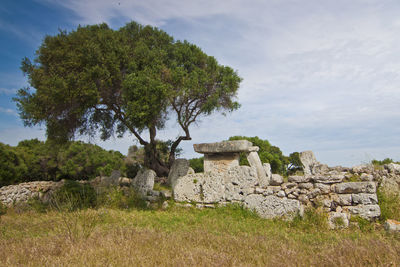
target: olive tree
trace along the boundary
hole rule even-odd
[[[166,175],[175,158],[175,152],[182,140],[191,140],[189,128],[201,117],[217,111],[221,112],[232,111],[240,106],[235,100],[241,79],[232,68],[220,65],[215,58],[207,55],[199,47],[186,41],[176,41],[161,29],[132,22],[117,30],[113,30],[106,24],[79,27],[71,32],[61,31],[56,36],[46,36],[37,51],[33,61],[27,58],[23,59],[21,68],[28,78],[30,86],[20,89],[15,99],[22,119],[27,127],[45,123],[48,139],[70,140],[77,134],[95,136],[100,132],[101,139],[105,140],[116,134],[119,138],[129,131],[145,149],[145,166],[156,171],[158,175]],[[174,118],[181,129],[176,139],[168,143],[169,155],[167,160],[162,159],[157,149],[157,131],[164,128],[169,118]]]

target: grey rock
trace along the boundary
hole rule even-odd
[[[121,172],[118,170],[113,170],[109,178],[112,185],[118,185],[119,179],[121,176]]]
[[[125,177],[120,177],[118,181],[118,184],[121,186],[130,186],[132,182],[132,179]]]
[[[371,174],[363,173],[360,175],[360,179],[363,181],[372,181],[374,180],[374,176]]]
[[[327,184],[338,183],[342,182],[345,177],[344,175],[340,174],[336,175],[316,175],[311,177],[311,180],[316,183],[322,183]]]
[[[286,196],[285,192],[282,190],[278,192],[277,195],[278,197],[282,197],[281,198]]]
[[[251,194],[246,197],[244,201],[246,207],[257,212],[260,216],[260,217],[268,219],[278,217],[284,217],[290,219],[298,214],[303,215],[303,207],[298,200],[284,198],[280,198],[275,196],[269,196],[265,197],[261,195],[255,194]]]
[[[300,194],[298,197],[298,199],[301,203],[306,204],[308,201],[309,200],[307,195],[303,194]]]
[[[144,169],[139,171],[136,176],[132,181],[132,185],[139,193],[143,195],[147,195],[148,192],[153,189],[154,185],[154,180],[156,176],[156,173],[152,170],[148,169]]]
[[[344,183],[336,184],[335,187],[335,192],[340,194],[353,193],[353,194],[360,193],[376,193],[376,187],[374,182],[347,182],[349,183]]]
[[[345,213],[334,212],[330,212],[328,216],[328,224],[330,229],[335,229],[348,228],[349,224],[349,215]]]
[[[354,204],[361,204],[366,205],[377,204],[378,202],[377,195],[375,194],[360,193],[358,194],[353,194],[352,196],[352,200]]]
[[[193,174],[189,174],[184,176],[180,176],[172,185],[172,189],[174,200],[179,202],[188,201],[203,202],[203,196],[202,187],[205,178],[203,173],[197,173]]]
[[[316,188],[312,190],[311,190],[309,194],[308,193],[308,198],[310,199],[314,198],[320,194],[321,192],[321,190],[317,188]]]
[[[289,176],[288,179],[289,182],[301,183],[305,183],[310,181],[310,177],[306,176]]]
[[[389,219],[384,223],[384,229],[389,232],[400,232],[400,222],[395,220]]]
[[[343,207],[343,210],[348,211],[353,215],[356,215],[369,220],[375,219],[379,217],[381,213],[379,205],[360,205],[356,206],[353,206]]]
[[[189,171],[189,161],[186,159],[176,159],[173,164],[170,170],[168,177],[168,183],[172,186],[176,181],[179,177],[187,175]]]
[[[214,203],[222,201],[225,199],[225,178],[222,174],[214,173],[205,173],[204,176],[203,183],[199,186],[201,186],[200,190],[201,198],[202,202],[207,203]]]
[[[263,167],[265,172],[268,179],[271,179],[272,174],[271,170],[271,166],[270,163],[263,163]]]
[[[219,153],[217,154],[205,154],[204,159],[204,172],[211,172],[226,173],[230,169],[239,166],[239,160],[240,156],[239,153]]]
[[[170,199],[172,196],[172,192],[169,190],[163,190],[160,192],[162,197],[166,199]]]
[[[391,163],[386,165],[385,164],[385,168],[391,173],[400,173],[400,164]]]
[[[327,184],[317,183],[314,184],[315,188],[316,188],[320,189],[322,194],[329,194],[331,191],[331,186]]]
[[[245,152],[249,152],[252,147],[252,143],[246,140],[238,140],[234,141],[226,141],[214,143],[210,143],[194,144],[193,146],[195,151],[199,153],[205,154],[212,153],[226,153]]]
[[[312,175],[313,173],[313,169],[315,165],[319,164],[319,163],[316,159],[314,153],[311,151],[305,151],[300,153],[300,160],[303,165],[303,170],[305,175]]]
[[[284,181],[282,176],[278,174],[272,174],[271,176],[270,183],[271,185],[276,186],[281,185],[283,182]]]
[[[332,194],[331,197],[332,201],[338,205],[343,206],[348,206],[352,205],[352,194]]]
[[[251,167],[254,167],[256,170],[259,182],[259,184],[261,187],[265,187],[269,185],[269,180],[267,176],[261,161],[259,157],[257,152],[251,151],[253,152],[249,152],[247,156],[247,159]]]
[[[304,189],[305,189],[309,190],[313,188],[315,186],[311,183],[299,183],[299,188]]]
[[[258,182],[257,174],[255,169],[248,166],[238,166],[230,169],[225,176],[225,198],[230,201],[234,200],[241,201],[246,196],[254,192],[254,188]]]

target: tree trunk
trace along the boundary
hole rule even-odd
[[[154,170],[156,173],[158,177],[167,177],[169,173],[169,167],[161,160],[158,152],[155,143],[150,143],[144,147],[145,151],[144,165],[148,168]]]

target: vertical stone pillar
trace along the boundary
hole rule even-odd
[[[255,167],[256,168],[257,176],[258,174],[259,183],[261,187],[265,187],[269,185],[269,180],[264,169],[261,161],[259,157],[257,152],[259,148],[257,147],[252,147],[250,152],[247,155],[247,159],[251,167]]]

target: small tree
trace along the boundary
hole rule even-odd
[[[230,67],[219,65],[215,58],[207,55],[196,46],[187,42],[175,41],[166,33],[156,28],[131,22],[118,30],[111,29],[105,24],[82,27],[68,33],[64,31],[55,36],[47,36],[37,51],[33,64],[27,57],[22,61],[22,70],[28,76],[29,84],[35,89],[26,88],[20,89],[15,100],[25,125],[29,126],[45,123],[48,137],[52,139],[69,140],[76,134],[94,136],[99,130],[104,141],[116,133],[121,138],[127,131],[133,134],[145,150],[145,166],[155,170],[158,175],[166,175],[175,158],[175,152],[182,140],[191,140],[189,127],[202,116],[218,111],[233,111],[240,106],[235,100],[241,79]],[[175,118],[183,133],[170,143],[168,160],[161,159],[156,140],[157,131],[164,128],[169,117]],[[144,137],[143,132],[148,132],[148,138]]]

